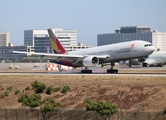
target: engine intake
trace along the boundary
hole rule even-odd
[[[98,65],[99,63],[99,59],[97,57],[91,56],[89,56],[83,59],[83,64],[85,67],[89,67]]]

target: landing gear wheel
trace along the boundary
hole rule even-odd
[[[149,67],[149,64],[145,63],[143,63],[142,66],[145,67]]]
[[[118,73],[118,69],[107,69],[107,73]]]
[[[114,68],[115,64],[116,63],[111,63],[111,68],[109,69],[107,69],[107,73],[118,73],[118,69]]]
[[[157,64],[157,67],[163,67],[163,65],[161,64]]]

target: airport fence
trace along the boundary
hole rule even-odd
[[[95,112],[88,111],[82,110],[60,110],[49,112],[45,115],[45,117],[43,116],[41,111],[39,110],[41,109],[0,109],[0,120],[105,120]],[[162,112],[149,112],[131,111],[118,111],[117,113],[109,117],[108,120],[166,120],[166,115],[163,115]]]

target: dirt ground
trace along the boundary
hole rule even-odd
[[[166,77],[153,77],[155,76],[147,77],[139,77],[133,76],[129,77],[117,76],[89,76],[85,75],[77,76],[69,76],[65,75],[63,76],[57,75],[53,76],[39,75],[0,75],[0,95],[2,95],[10,85],[14,88],[10,91],[8,91],[9,95],[3,98],[0,98],[0,108],[21,108],[22,104],[17,102],[18,97],[25,93],[30,95],[35,92],[32,90],[25,91],[26,86],[31,86],[31,83],[36,80],[46,84],[48,86],[54,86],[52,87],[58,86],[63,87],[63,85],[68,85],[72,88],[68,93],[55,92],[50,95],[47,95],[43,93],[41,94],[43,98],[50,96],[54,98],[56,101],[61,103],[61,109],[85,109],[86,107],[85,103],[86,99],[90,98],[91,100],[96,101],[105,100],[103,101],[109,100],[117,104],[119,109],[124,110],[152,111],[161,111],[166,108]],[[19,89],[21,91],[19,94],[15,94],[15,89]]]

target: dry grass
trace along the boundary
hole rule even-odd
[[[130,110],[134,110],[139,109],[137,110],[152,111],[159,111],[163,110],[166,106],[166,77],[156,77],[152,76],[150,77],[124,76],[89,76],[83,75],[79,76],[57,75],[53,76],[39,75],[0,75],[0,94],[4,93],[4,92],[8,86],[12,86],[13,90],[9,92],[9,96],[8,96],[0,100],[0,108],[8,107],[15,108],[22,107],[20,103],[16,102],[19,96],[24,93],[30,94],[34,93],[33,90],[28,91],[24,91],[26,87],[36,80],[44,83],[48,86],[59,86],[61,87],[66,84],[70,86],[71,90],[67,94],[63,94],[59,92],[54,93],[50,95],[57,101],[62,104],[62,109],[85,109],[85,99],[89,98],[95,101],[104,100],[110,100],[117,104],[120,109]],[[21,90],[21,93],[16,95],[14,92],[15,88]],[[48,95],[42,94],[43,97],[48,97]]]

